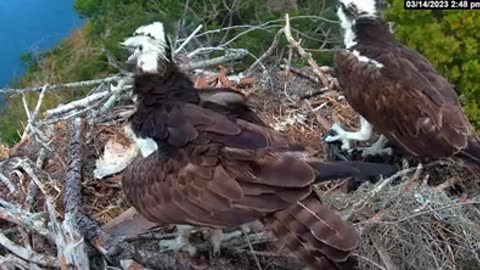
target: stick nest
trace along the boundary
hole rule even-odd
[[[74,110],[59,108],[65,114],[37,121],[31,118],[31,127],[19,144],[11,148],[0,146],[0,226],[3,235],[12,241],[0,241],[0,260],[7,269],[21,269],[66,268],[65,259],[59,252],[58,230],[54,230],[52,224],[61,220],[68,221],[63,199],[65,195],[65,180],[72,162],[70,152],[72,134],[78,132],[77,128],[69,119],[79,116],[89,120],[90,125],[85,135],[81,185],[82,209],[99,225],[107,224],[130,207],[121,190],[121,171],[100,180],[94,177],[96,162],[104,153],[105,146],[109,140],[127,146],[131,143],[123,128],[133,106],[125,93],[102,93],[103,99],[93,101]],[[359,269],[480,269],[480,212],[478,207],[480,190],[479,182],[459,165],[449,161],[420,164],[416,161],[395,157],[381,161],[397,164],[401,170],[393,177],[373,183],[356,184],[349,180],[320,184],[316,188],[319,197],[355,225],[362,237],[361,246],[355,255]],[[247,75],[233,79],[226,68],[205,70],[201,73],[190,73],[198,86],[232,87],[247,95],[254,102],[260,116],[274,128],[291,136],[317,156],[326,159],[334,159],[338,152],[321,142],[333,122],[339,122],[345,127],[355,129],[358,117],[339,93],[333,77],[327,74],[328,68],[313,65],[306,67],[294,67],[288,62],[273,61],[271,54],[260,57],[270,65],[255,65]],[[158,263],[148,263],[147,253],[159,258],[158,243],[175,236],[171,226],[165,226],[152,233],[120,240],[132,244],[150,268],[155,265],[160,269],[168,269],[168,260],[175,260],[173,266],[187,265],[196,269],[300,269],[301,264],[284,250],[276,247],[274,238],[259,231],[248,234],[251,247],[243,234],[225,243],[223,255],[206,263],[202,260],[193,262],[178,254],[163,261],[161,267]],[[134,260],[126,259],[116,260],[120,254],[100,250],[106,246],[105,235],[89,237],[78,227],[67,239],[77,247],[84,237],[97,251],[87,248],[92,270],[113,264],[124,269],[144,269]],[[307,61],[309,56],[294,39],[287,36],[291,50],[297,50]],[[114,107],[105,106],[112,99],[117,102]],[[105,91],[96,86],[94,92]],[[200,61],[194,58],[183,61]]]

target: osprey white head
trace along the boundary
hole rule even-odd
[[[341,22],[341,26],[344,31],[344,44],[348,49],[356,44],[355,38],[356,40],[355,34],[353,28],[356,20],[360,18],[370,17],[377,18],[377,11],[376,4],[375,0],[339,0],[339,6],[337,10],[337,15]]]
[[[129,63],[135,63],[137,68],[143,73],[159,73],[159,61],[169,61],[169,47],[163,23],[159,22],[154,22],[154,23],[140,27],[135,31],[131,37],[129,37],[122,42],[120,44],[132,52],[127,61]]]

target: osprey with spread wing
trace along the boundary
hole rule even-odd
[[[450,83],[446,79],[436,72],[432,65],[420,54],[408,48],[395,39],[387,24],[378,15],[375,0],[340,0],[340,5],[337,12],[344,30],[344,43],[347,48],[337,55],[335,68],[338,80],[347,100],[354,110],[361,115],[360,130],[356,132],[345,132],[337,123],[332,128],[335,134],[327,137],[326,141],[342,141],[344,150],[350,148],[350,141],[365,141],[369,139],[374,126],[382,135],[378,141],[363,151],[363,156],[392,152],[390,148],[384,148],[389,141],[407,153],[417,158],[438,158],[456,156],[464,160],[472,171],[480,174],[480,141],[461,108],[458,97]]]

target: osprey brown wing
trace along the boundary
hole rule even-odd
[[[259,155],[252,151],[245,151],[222,149],[215,164],[208,165],[205,161],[201,166],[183,159],[171,159],[161,163],[156,156],[136,160],[124,175],[124,190],[137,210],[149,220],[163,224],[191,224],[219,228],[235,226],[259,219],[268,227],[272,229],[276,236],[309,265],[319,269],[337,269],[337,264],[346,261],[350,254],[358,245],[359,239],[354,229],[345,223],[329,208],[323,205],[311,191],[311,184],[315,178],[313,170],[305,163],[293,158],[268,154]],[[202,160],[202,157],[192,157],[191,160]],[[135,181],[125,181],[125,179],[135,179]]]
[[[284,209],[309,195],[311,190],[310,185],[315,180],[315,175],[311,168],[305,163],[291,159],[271,155],[257,156],[253,153],[243,153],[240,160],[236,159],[237,153],[229,153],[226,149],[221,149],[216,145],[210,145],[205,151],[199,152],[190,151],[188,147],[179,154],[190,155],[186,158],[170,159],[165,162],[159,162],[155,155],[135,161],[131,170],[125,172],[124,178],[128,179],[132,176],[136,179],[135,183],[124,182],[127,195],[138,210],[149,219],[156,222],[170,224],[189,224],[214,227],[234,226],[252,221],[262,217],[269,213]],[[277,175],[284,174],[281,179]],[[285,166],[288,161],[289,167]]]
[[[467,146],[467,142],[472,133],[472,129],[465,116],[449,83],[434,71],[430,65],[423,61],[414,61],[410,51],[397,49],[401,51],[383,51],[374,58],[384,66],[380,68],[374,64],[361,61],[351,52],[342,52],[338,57],[337,66],[339,81],[352,80],[347,84],[342,84],[347,99],[353,108],[358,112],[390,140],[412,155],[422,157],[451,156]]]
[[[170,109],[157,112],[157,126],[162,128],[142,130],[143,135],[154,138],[164,137],[164,141],[156,142],[160,145],[167,144],[163,148],[175,147],[174,153],[169,155],[169,159],[164,159],[154,154],[144,159],[140,158],[130,166],[124,175],[124,182],[127,195],[135,206],[147,212],[146,216],[158,222],[167,223],[177,223],[181,221],[192,224],[216,226],[225,226],[242,224],[246,220],[255,220],[267,213],[283,209],[308,195],[316,174],[310,166],[302,160],[277,154],[268,150],[258,151],[262,149],[289,148],[289,142],[271,129],[239,120],[234,121],[213,111],[189,103],[177,103]],[[176,213],[171,221],[169,211]],[[151,115],[152,111],[144,114]]]
[[[271,129],[240,120],[232,121],[225,117],[192,104],[178,104],[177,109],[161,114],[166,118],[182,115],[182,121],[164,120],[166,131],[169,135],[164,140],[172,146],[188,141],[166,159],[155,153],[146,158],[137,158],[123,174],[123,184],[126,195],[137,210],[149,220],[162,224],[188,224],[220,228],[239,225],[258,219],[263,220],[265,225],[272,228],[278,238],[290,247],[295,247],[295,253],[305,259],[308,264],[324,269],[335,269],[337,263],[344,262],[349,256],[350,252],[358,246],[359,239],[354,229],[345,223],[329,208],[325,206],[312,194],[311,185],[317,177],[327,177],[321,173],[324,167],[326,172],[345,170],[345,165],[327,164],[316,164],[317,171],[306,162],[297,157],[285,155],[282,151],[289,148],[288,141]],[[179,138],[169,138],[173,134]],[[167,123],[175,123],[174,127]],[[155,130],[163,134],[165,131]]]

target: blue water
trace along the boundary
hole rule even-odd
[[[21,76],[25,70],[19,56],[26,52],[37,52],[45,50],[54,46],[60,41],[68,36],[70,32],[83,24],[83,20],[76,14],[72,7],[74,0],[0,0],[0,88],[6,87],[13,78]]]

